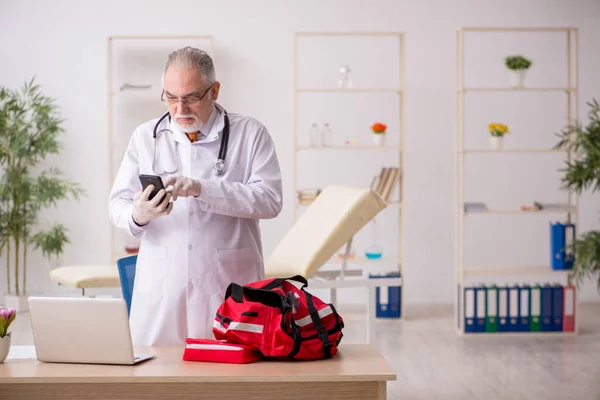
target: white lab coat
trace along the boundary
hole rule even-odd
[[[159,135],[154,172],[152,167],[154,148],[152,132],[158,118],[140,125],[133,133],[110,194],[109,203],[109,214],[111,222],[141,241],[138,257],[130,317],[133,345],[184,345],[186,337],[201,338],[213,338],[212,327],[218,306],[223,302],[226,289],[231,282],[242,284],[265,278],[259,220],[277,217],[282,208],[282,188],[280,168],[272,138],[264,126],[252,118],[229,113],[230,131],[224,176],[215,176],[212,172],[218,154],[224,121],[223,109],[215,103],[215,107],[220,111],[209,134],[205,139],[192,144],[185,134],[169,123],[168,118],[162,121],[159,128],[170,127],[173,133],[164,132]],[[131,217],[133,196],[142,188],[138,176],[141,174],[160,174],[164,181],[170,175],[181,175],[201,180],[201,195],[197,197],[177,198],[170,214],[153,220],[142,229],[134,224]],[[171,174],[161,174],[163,169],[170,172],[177,167],[175,152],[179,157],[179,168]]]

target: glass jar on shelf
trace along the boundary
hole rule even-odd
[[[373,219],[372,224],[372,237],[371,244],[366,248],[365,253],[365,257],[369,259],[380,259],[383,254],[383,250],[381,246],[377,244],[377,234],[376,221],[377,220]]]
[[[319,131],[316,123],[313,123],[310,129],[310,133],[309,142],[311,147],[319,147],[320,144]]]
[[[342,65],[339,69],[340,76],[339,78],[338,85],[340,89],[348,89],[352,88],[351,68],[347,63],[346,65]]]
[[[332,134],[332,130],[329,123],[325,123],[323,129],[321,133],[321,145],[325,147],[332,146],[333,141]]]

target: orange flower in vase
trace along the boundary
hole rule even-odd
[[[383,145],[385,141],[385,135],[387,127],[385,124],[379,122],[375,122],[371,127],[371,131],[372,130],[374,134],[373,139],[374,137],[374,141],[377,146],[383,146]]]

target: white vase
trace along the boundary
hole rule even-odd
[[[10,349],[11,341],[11,334],[9,331],[5,337],[1,338],[0,339],[0,363],[3,363],[7,357]]]
[[[514,88],[523,88],[524,86],[525,75],[527,70],[525,69],[521,69],[517,70],[509,70],[510,87]]]
[[[377,146],[383,146],[385,143],[385,134],[373,134],[373,136],[374,144]]]
[[[489,136],[491,148],[494,149],[499,150],[503,148],[503,137],[501,136]]]

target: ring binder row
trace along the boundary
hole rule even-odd
[[[527,332],[575,332],[575,287],[571,285],[566,286],[556,283],[551,285],[547,284],[502,286],[478,284],[464,288],[464,333]]]

